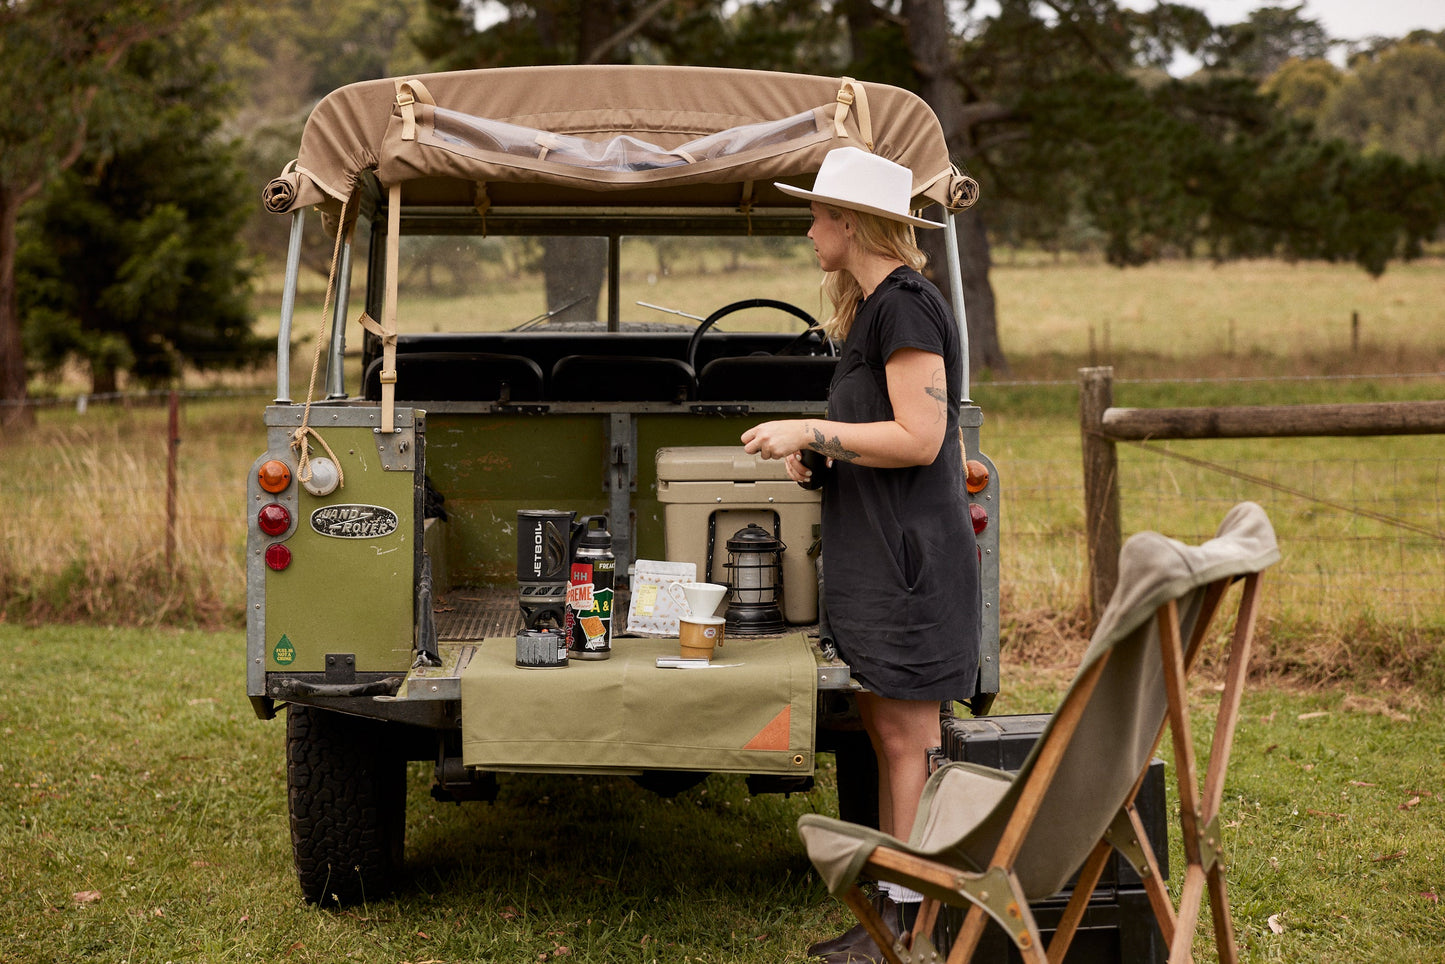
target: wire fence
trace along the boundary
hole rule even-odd
[[[37,403],[38,428],[5,441],[0,456],[0,618],[107,618],[118,622],[197,620],[239,625],[244,604],[245,476],[265,445],[260,411],[270,398],[262,391],[182,392],[177,445],[170,442],[164,393],[132,393]],[[1339,652],[1407,640],[1435,645],[1445,640],[1445,452],[1436,435],[1384,438],[1258,439],[1129,444],[1118,447],[1123,532],[1154,529],[1190,542],[1208,538],[1231,504],[1250,499],[1264,505],[1276,527],[1284,559],[1271,575],[1263,619],[1277,634],[1325,641]],[[997,466],[1001,485],[1000,526],[1004,621],[1020,613],[1077,613],[1087,606],[1088,586],[1079,420],[1064,404],[1049,412],[1031,413],[1001,398],[1009,392],[1072,391],[1072,382],[1002,382],[979,386],[977,398],[985,413],[982,447]],[[175,480],[167,498],[168,461],[173,452]]]
[[[1277,663],[1298,665],[1313,675],[1328,676],[1365,663],[1402,677],[1439,676],[1445,631],[1445,460],[1437,434],[1384,437],[1328,437],[1119,443],[1117,471],[1123,534],[1150,528],[1192,543],[1208,538],[1229,507],[1246,499],[1264,505],[1278,532],[1284,560],[1270,573],[1264,615],[1267,636],[1280,640]],[[1090,583],[1082,488],[1082,435],[1078,420],[1012,415],[1006,403],[991,421],[986,413],[983,446],[999,466],[1003,495],[1002,542],[1003,616],[1042,612],[1087,614]],[[1185,384],[1238,388],[1240,382],[1295,383],[1331,398],[1349,394],[1340,384],[1357,378],[1305,376],[1294,379],[1121,380],[1118,384],[1173,390]],[[1440,373],[1389,377],[1412,398],[1431,393],[1445,380]],[[1067,390],[1077,399],[1077,382],[1013,383],[987,385],[981,392]]]

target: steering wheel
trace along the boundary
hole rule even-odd
[[[696,359],[702,336],[721,319],[735,312],[752,308],[770,308],[790,314],[801,320],[808,326],[808,330],[799,335],[774,354],[779,355],[802,354],[836,356],[838,351],[831,339],[824,335],[813,316],[799,307],[783,301],[764,298],[755,298],[732,302],[714,311],[701,322],[693,332],[687,345],[686,358],[688,365],[696,371]],[[801,347],[811,342],[811,347],[806,351],[800,351]]]

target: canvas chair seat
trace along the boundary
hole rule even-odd
[[[1274,532],[1263,509],[1245,502],[1229,511],[1213,539],[1194,547],[1149,531],[1130,537],[1120,553],[1119,582],[1063,701],[1016,775],[969,763],[947,763],[929,777],[908,842],[873,829],[811,813],[800,818],[798,829],[809,856],[833,895],[841,896],[864,923],[882,924],[855,885],[865,875],[905,884],[933,900],[971,908],[950,960],[966,961],[988,914],[1009,932],[1026,960],[1045,960],[1027,903],[1056,893],[1084,866],[1074,892],[1080,915],[1111,848],[1116,847],[1140,872],[1166,940],[1172,940],[1177,921],[1132,803],[1168,722],[1174,727],[1188,863],[1184,899],[1197,902],[1207,877],[1216,905],[1216,938],[1229,926],[1216,839],[1205,840],[1208,825],[1216,813],[1253,630],[1258,574],[1280,558]],[[1210,774],[1202,795],[1195,779],[1183,681],[1227,586],[1245,577]],[[890,960],[926,960],[937,905],[926,902],[909,949]],[[1047,959],[1058,961],[1071,933],[1070,905]],[[1194,931],[1195,915],[1178,915],[1179,930]]]

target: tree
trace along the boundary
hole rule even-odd
[[[1252,11],[1245,22],[1220,27],[1215,38],[1206,46],[1207,56],[1214,67],[1243,75],[1261,81],[1273,74],[1291,59],[1310,60],[1324,60],[1332,45],[1327,33],[1319,23],[1303,16],[1304,4],[1290,6],[1267,6]]]
[[[1329,61],[1318,59],[1303,60],[1292,57],[1264,82],[1260,90],[1273,99],[1280,109],[1293,118],[1304,121],[1318,128],[1323,118],[1326,106],[1343,80],[1343,73]]]
[[[73,166],[51,182],[21,218],[17,264],[17,297],[29,359],[50,371],[74,356],[89,364],[93,393],[115,392],[119,372],[128,371],[149,385],[175,379],[187,364],[203,369],[243,366],[259,357],[261,345],[252,335],[245,252],[237,235],[253,198],[233,146],[215,137],[223,98],[201,29],[191,27],[174,35],[133,45],[116,70],[154,95],[127,118],[133,131],[124,144],[107,150],[92,145]]]
[[[266,211],[256,201],[267,182],[294,158],[307,117],[318,101],[337,87],[360,81],[431,70],[410,39],[423,17],[424,0],[269,0],[265,3],[225,4],[213,13],[213,29],[228,42],[218,45],[218,62],[223,76],[239,90],[238,108],[228,116],[220,134],[240,141],[244,166],[251,174],[250,218],[243,231],[244,240],[254,254],[276,266],[284,262],[289,240],[289,220]],[[319,231],[303,233],[302,266],[325,276],[329,271],[333,245]]]
[[[1445,51],[1435,44],[1406,42],[1387,48],[1374,57],[1358,57],[1351,65],[1351,71],[1341,80],[1319,112],[1319,129],[1323,135],[1340,137],[1367,152],[1387,152],[1411,161],[1427,158],[1445,159]]]
[[[863,77],[914,89],[935,109],[955,159],[982,183],[984,200],[958,223],[974,364],[1003,368],[988,272],[991,258],[984,217],[1016,239],[1051,244],[1081,227],[1100,234],[1108,260],[1123,267],[1165,255],[1206,251],[1216,257],[1265,254],[1354,260],[1377,274],[1390,258],[1411,256],[1442,218],[1439,170],[1320,143],[1257,90],[1257,82],[1292,57],[1312,58],[1329,51],[1330,39],[1298,6],[1259,9],[1243,24],[1215,27],[1198,8],[1162,2],[1144,12],[1121,7],[1115,0],[1000,0],[994,13],[945,0],[759,0],[735,5],[712,0],[677,1],[661,12],[640,2],[611,0],[600,5],[636,29],[617,30],[631,56],[664,62],[751,66]],[[565,62],[565,49],[540,43],[542,27],[575,6],[565,0],[505,3],[507,17],[477,32],[456,0],[427,0],[438,25],[422,50],[435,57],[461,56],[468,66],[507,62]],[[1204,57],[1211,68],[1196,80],[1174,81],[1163,70],[1180,50]]]
[[[417,33],[416,46],[442,69],[569,63],[627,63],[630,43],[671,5],[673,0],[543,0],[531,3],[503,2],[507,16],[484,30],[477,30],[471,16],[471,5],[450,0],[427,0],[428,25]],[[553,237],[543,239],[542,265],[547,308],[555,322],[592,321],[598,317],[602,282],[605,276],[607,252],[588,238]],[[689,4],[677,4],[685,16]]]
[[[122,4],[107,0],[8,0],[0,5],[0,80],[8,91],[25,91],[24,110],[12,105],[0,115],[0,269],[0,428],[33,423],[33,414],[27,406],[27,372],[16,299],[17,226],[22,205],[38,195],[48,180],[77,163],[88,144],[120,144],[130,135],[128,119],[146,94],[128,83],[112,83],[111,72],[134,45],[174,32],[216,0],[136,0]]]

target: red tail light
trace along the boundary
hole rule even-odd
[[[285,570],[290,564],[292,560],[292,554],[288,547],[281,543],[273,543],[267,547],[265,554],[265,560],[268,567],[273,570],[278,571]]]
[[[989,521],[987,510],[981,505],[974,503],[970,503],[970,514],[973,527],[975,534],[981,534],[987,526]]]
[[[277,503],[269,503],[261,508],[257,515],[257,523],[259,528],[268,535],[276,536],[286,532],[291,526],[291,517],[289,511],[283,506]]]

